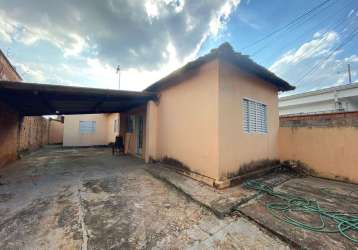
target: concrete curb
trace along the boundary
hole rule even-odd
[[[208,209],[215,214],[218,218],[222,219],[226,216],[230,215],[235,209],[235,208],[244,203],[245,203],[256,196],[256,192],[252,192],[248,191],[239,195],[231,193],[228,191],[221,191],[192,179],[191,178],[177,173],[169,169],[155,164],[144,169],[154,177],[165,182],[184,194],[192,200],[198,204]],[[239,190],[239,187],[236,188]]]

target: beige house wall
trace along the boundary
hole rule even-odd
[[[244,73],[237,68],[225,62],[220,62],[219,78],[219,116],[218,120],[219,126],[219,160],[220,178],[224,179],[229,175],[237,173],[242,165],[255,161],[278,158],[278,137],[279,121],[277,88],[270,84],[258,78]],[[245,133],[243,127],[243,112],[242,108],[243,98],[246,98],[263,103],[267,105],[267,113],[268,133]]]
[[[230,64],[215,60],[206,64],[194,75],[180,83],[165,89],[159,93],[159,101],[147,103],[147,151],[145,157],[146,161],[153,159],[158,160],[168,157],[180,162],[192,171],[216,180],[224,180],[232,174],[236,174],[242,165],[256,161],[271,159],[278,159],[278,134],[279,122],[277,88],[272,85],[257,78],[246,74]],[[243,129],[243,113],[242,106],[243,98],[253,99],[267,105],[268,133],[262,134],[252,133],[245,133]]]
[[[151,133],[151,140],[147,143],[153,147],[156,145],[156,149],[148,149],[149,153],[146,158],[160,159],[167,157],[174,159],[189,167],[191,171],[216,179],[218,178],[219,151],[218,144],[218,59],[203,65],[198,72],[182,82],[166,89],[160,92],[160,97],[156,111],[152,103],[149,109],[151,117],[158,120],[151,122],[148,132],[157,130],[155,139]]]
[[[315,116],[303,118],[290,118],[296,120],[294,125],[281,125],[279,132],[279,145],[280,159],[285,160],[295,160],[300,161],[310,168],[314,170],[316,175],[332,179],[347,180],[358,184],[358,155],[357,151],[358,145],[358,113],[353,117],[348,114],[337,114],[338,116],[343,115],[348,117],[340,118],[335,115],[328,115],[316,116],[315,120],[309,124],[311,119]],[[282,123],[285,118],[280,118]]]
[[[159,158],[158,153],[157,143],[158,137],[158,107],[157,103],[153,101],[149,101],[147,104],[146,119],[146,140],[145,161],[148,162]]]
[[[115,137],[119,135],[119,121],[120,123],[119,115],[118,113],[114,113],[112,114],[108,114],[107,117],[107,142],[110,143],[115,142]],[[115,121],[117,121],[117,124],[115,128],[115,125]]]
[[[84,114],[82,115],[66,115],[64,119],[64,131],[63,146],[85,146],[104,145],[108,145],[108,134],[107,136],[108,120],[107,122],[108,114]],[[96,121],[96,129],[95,133],[89,133],[81,134],[79,126],[80,121]]]

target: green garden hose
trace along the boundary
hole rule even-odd
[[[281,203],[274,202],[266,204],[268,211],[275,217],[287,223],[306,230],[325,233],[339,233],[354,243],[358,243],[358,238],[352,236],[351,233],[358,234],[358,217],[352,214],[333,211],[328,211],[323,208],[321,208],[318,202],[314,200],[308,200],[304,198],[291,195],[286,193],[274,191],[273,188],[261,182],[250,180],[244,183],[245,187],[259,191],[261,193],[265,193],[269,195],[280,199]],[[307,213],[319,216],[321,224],[317,226],[311,225],[288,216],[288,212],[296,212]],[[332,220],[335,224],[337,229],[333,230],[328,230],[326,227],[327,220]]]

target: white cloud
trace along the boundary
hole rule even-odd
[[[169,43],[166,48],[165,52],[167,57],[167,62],[161,69],[155,70],[146,70],[135,68],[131,68],[125,69],[120,71],[121,83],[121,90],[131,90],[140,91],[173,71],[179,67],[184,63],[179,61],[177,57],[177,52],[175,48],[172,43]],[[84,70],[88,73],[88,77],[101,86],[106,86],[108,88],[118,89],[118,76],[116,73],[115,68],[96,59],[91,59],[86,62],[90,66]],[[190,60],[192,58],[188,58],[184,61]]]
[[[149,0],[147,0],[145,4],[145,7],[148,17],[152,18],[154,17],[158,17],[159,15],[158,5],[155,1]]]
[[[302,45],[296,50],[291,50],[286,53],[270,67],[270,70],[277,71],[288,65],[292,64],[293,65],[301,62],[307,59],[315,58],[320,57],[324,54],[326,54],[339,39],[337,33],[333,32],[329,32],[323,36],[319,33],[314,33],[314,39]]]
[[[16,64],[17,70],[31,82],[37,82],[41,83],[45,81],[46,79],[44,72],[37,68],[34,68],[24,64]]]
[[[347,83],[347,64],[348,62],[354,65],[352,75],[355,76],[358,65],[358,55],[354,54],[350,56],[343,57],[339,55],[343,52],[342,50],[333,52],[341,38],[334,32],[328,32],[324,34],[315,33],[312,40],[302,44],[299,48],[291,50],[282,55],[277,61],[273,63],[269,69],[281,77],[297,87],[296,92],[300,92],[319,88]],[[312,71],[312,73],[306,74],[313,69],[317,69]],[[358,80],[355,78],[352,80]]]
[[[1,39],[7,42],[11,42],[14,40],[21,42],[26,45],[30,46],[41,40],[50,42],[51,43],[64,51],[64,56],[76,56],[80,54],[84,49],[88,47],[86,40],[79,35],[75,33],[70,33],[62,30],[58,33],[52,32],[51,29],[47,29],[39,26],[35,26],[31,27],[25,24],[18,22],[10,17],[6,15],[5,11],[0,11],[0,39]],[[42,19],[44,23],[48,22],[46,16]]]
[[[221,8],[211,20],[209,24],[211,35],[216,36],[220,30],[226,23],[230,15],[235,8],[240,4],[240,0],[228,0],[230,1],[226,1],[224,5]]]
[[[0,13],[0,39],[6,42],[10,43],[12,40],[12,35],[15,31],[16,30],[16,26],[12,23],[7,21],[5,17]]]
[[[56,82],[76,84],[80,81],[91,86],[110,88],[117,88],[118,77],[115,73],[115,67],[120,63],[122,70],[122,88],[139,90],[158,80],[197,56],[199,50],[208,37],[218,36],[220,31],[224,28],[232,13],[239,4],[241,0],[213,0],[209,1],[169,0],[152,0],[140,1],[128,0],[118,1],[112,0],[104,1],[99,4],[97,0],[87,0],[59,2],[54,0],[1,0],[0,5],[0,39],[24,44],[29,48],[28,54],[34,45],[41,41],[47,41],[63,51],[63,59],[68,65],[59,65],[60,62],[52,62],[51,64],[29,63],[27,71],[24,76],[25,80],[42,80],[47,83]],[[43,61],[51,61],[51,55],[47,55]],[[79,67],[79,61],[83,63]]]
[[[89,46],[86,40],[77,34],[73,33],[68,36],[72,38],[72,43],[68,44],[70,45],[66,47],[65,45],[63,48],[65,57],[71,56],[75,56],[80,54],[83,50]]]
[[[358,62],[358,55],[352,55],[352,56],[345,58],[345,61],[348,63],[353,63]]]

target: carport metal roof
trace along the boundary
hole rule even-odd
[[[67,86],[18,82],[0,81],[0,100],[8,104],[23,115],[30,116],[61,114],[80,114],[105,113],[124,112],[128,110],[145,104],[149,100],[157,99],[154,93],[145,92],[123,91],[118,90],[90,88]]]

